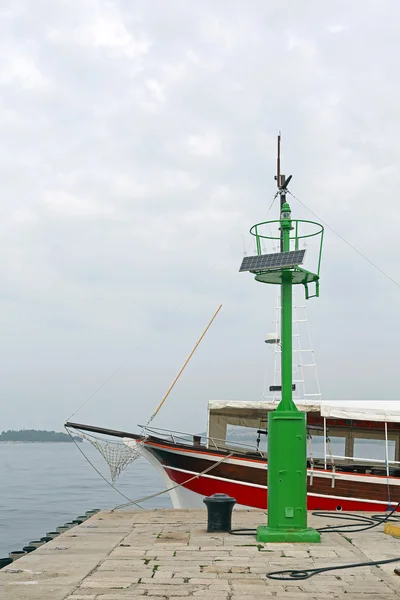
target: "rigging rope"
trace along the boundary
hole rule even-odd
[[[74,438],[71,433],[66,426],[65,428],[68,434],[78,449],[87,461],[103,480],[109,485],[119,494],[123,497],[130,502],[134,503],[132,504],[137,504],[138,507],[142,509],[144,507],[142,507],[134,501],[131,501],[129,497],[127,496],[122,492],[112,483],[106,479],[106,478],[96,467],[85,454],[79,446],[77,442]]]
[[[136,504],[136,503],[145,501],[162,495],[175,489],[179,487],[184,487],[188,483],[195,479],[199,478],[200,476],[204,475],[212,470],[220,464],[231,457],[233,454],[233,452],[225,456],[214,464],[207,468],[203,471],[193,476],[181,483],[175,484],[175,485],[160,492],[147,496],[138,499],[125,504],[115,506],[111,512],[124,508],[128,506],[132,503]]]
[[[105,482],[109,485],[118,493],[128,501],[128,502],[114,507],[111,512],[124,508],[133,504],[142,510],[143,508],[139,503],[155,498],[171,491],[179,487],[182,487],[193,480],[211,471],[216,467],[232,456],[233,452],[228,454],[221,459],[204,470],[181,483],[156,493],[133,500],[131,499],[122,492],[99,471],[82,450],[79,446],[69,430],[65,428],[68,434],[86,460]],[[79,429],[79,435],[83,435]],[[102,455],[105,459],[105,455],[101,452]],[[86,438],[86,435],[82,436]],[[91,440],[89,440],[92,444]]]
[[[111,476],[112,483],[115,483],[122,471],[130,464],[136,460],[141,456],[140,450],[144,442],[135,442],[135,446],[128,445],[122,442],[117,442],[110,440],[102,440],[96,436],[92,436],[79,430],[79,435],[95,447],[103,457],[109,467]]]
[[[372,266],[393,283],[400,288],[400,283],[395,280],[354,246],[332,227],[320,217],[303,202],[296,196],[291,192],[287,189],[287,193],[291,195],[297,201],[320,221],[338,237],[353,250],[358,254]]]

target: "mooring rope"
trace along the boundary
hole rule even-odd
[[[177,484],[160,492],[147,496],[146,496],[124,504],[115,506],[111,511],[112,512],[119,509],[124,508],[132,504],[136,504],[139,502],[143,502],[154,498],[160,496],[177,488],[182,487],[193,480],[198,478],[203,475],[209,472],[226,460],[230,458],[233,454],[233,452],[224,457],[220,460],[203,471],[191,477],[185,481]]]

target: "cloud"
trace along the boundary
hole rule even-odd
[[[188,143],[189,149],[191,153],[198,156],[211,157],[222,154],[222,140],[218,133],[214,131],[209,131],[204,133],[196,135],[190,135],[188,139]]]
[[[86,198],[79,198],[63,190],[50,190],[44,192],[43,197],[44,203],[48,210],[59,216],[68,216],[78,218],[90,218],[102,216],[106,217],[113,214],[113,209],[112,205],[101,205]]]
[[[333,25],[329,25],[328,27],[328,31],[333,34],[339,34],[346,30],[346,27],[340,24],[335,24]]]
[[[37,88],[42,89],[48,85],[48,81],[40,71],[34,61],[31,57],[22,55],[17,52],[11,52],[9,57],[3,55],[2,65],[0,65],[1,70],[0,79],[0,84],[7,85],[12,85],[14,84],[21,87],[26,90],[37,89]]]
[[[82,418],[93,421],[91,406],[96,407],[96,421],[118,428],[128,418],[134,423],[148,416],[150,405],[160,398],[219,302],[225,304],[218,322],[177,389],[167,419],[177,418],[177,428],[204,422],[206,401],[212,397],[261,398],[265,377],[273,379],[273,367],[263,341],[274,317],[275,291],[237,272],[243,252],[242,234],[248,252],[255,250],[247,230],[256,222],[278,216],[277,201],[268,212],[275,190],[276,134],[282,130],[282,170],[293,175],[291,190],[304,204],[397,280],[399,263],[397,191],[399,180],[398,111],[396,6],[390,21],[375,3],[336,4],[255,1],[244,7],[240,1],[169,3],[90,0],[86,2],[8,2],[2,6],[0,68],[0,174],[3,189],[0,202],[1,361],[4,394],[14,398],[4,417],[5,427],[38,426],[55,427],[120,364],[132,356],[131,362],[92,400]],[[324,397],[394,397],[397,391],[392,360],[397,344],[398,289],[327,229],[322,267],[321,298],[309,302],[310,323]],[[294,198],[290,199],[296,217],[319,220]],[[368,332],[378,327],[386,343],[371,343]],[[110,403],[117,402],[121,409],[110,415]],[[40,396],[40,412],[30,398]]]

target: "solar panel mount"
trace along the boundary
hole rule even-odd
[[[299,265],[303,263],[305,254],[305,249],[298,250],[268,254],[244,257],[240,267],[239,272],[249,271],[255,273],[264,271],[279,270],[286,268],[291,268]]]

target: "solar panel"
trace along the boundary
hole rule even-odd
[[[305,249],[301,250],[298,250],[286,252],[281,252],[270,254],[244,257],[239,272],[245,271],[256,272],[273,270],[293,267],[303,263],[305,253]]]

